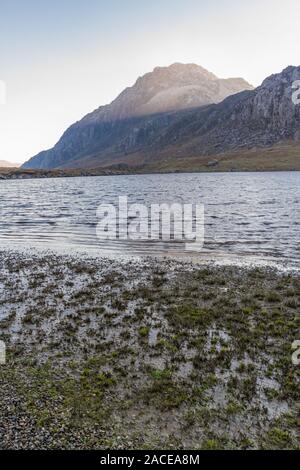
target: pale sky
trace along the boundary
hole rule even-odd
[[[37,153],[53,146],[68,126],[101,105],[108,103],[127,86],[131,86],[138,77],[158,66],[165,66],[175,62],[194,63],[201,65],[222,78],[240,76],[257,86],[270,74],[279,72],[288,65],[300,65],[300,0],[151,0],[96,0],[0,0],[0,87],[3,80],[7,87],[7,98],[5,106],[0,102],[0,160],[23,162]]]

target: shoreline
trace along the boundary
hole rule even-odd
[[[47,246],[42,243],[29,246],[28,242],[20,243],[16,243],[10,242],[6,248],[0,248],[0,256],[7,254],[42,258],[52,256],[77,260],[82,260],[86,262],[95,263],[98,261],[118,262],[121,266],[133,262],[141,264],[146,263],[163,263],[172,262],[178,265],[188,266],[189,265],[197,268],[223,268],[230,267],[247,271],[255,269],[263,269],[267,271],[273,271],[279,274],[288,274],[297,275],[300,271],[297,260],[293,260],[268,256],[263,257],[259,255],[236,253],[223,253],[219,252],[213,256],[211,252],[203,250],[200,252],[196,252],[187,254],[183,251],[164,252],[152,253],[134,251],[128,254],[117,252],[119,251],[104,252],[99,248],[93,246],[85,247],[78,245],[72,245],[60,248],[51,245]]]
[[[0,449],[52,449],[56,448],[97,449],[145,449],[149,448],[218,449],[297,448],[297,403],[299,399],[299,369],[291,362],[291,343],[299,337],[300,278],[298,273],[280,273],[274,269],[203,266],[169,260],[122,261],[107,259],[86,259],[70,256],[11,253],[1,251],[0,277],[0,323],[1,339],[7,344],[7,365],[0,365]]]
[[[124,155],[118,159],[116,163],[112,164],[100,165],[93,168],[79,168],[43,170],[38,170],[22,168],[12,170],[0,168],[0,180],[6,178],[6,175],[10,175],[9,179],[28,178],[88,176],[130,175],[147,174],[203,173],[258,172],[265,172],[300,171],[300,161],[299,154],[300,150],[299,143],[294,141],[280,142],[270,147],[242,148],[238,150],[215,154],[205,155],[187,155],[181,154],[175,155],[168,152],[164,154],[157,161],[156,154],[151,154],[147,155],[143,154]],[[137,164],[131,163],[137,159],[141,163]]]
[[[88,170],[22,170],[18,169],[9,173],[0,171],[0,181],[9,181],[37,179],[73,178],[84,177],[115,176],[128,176],[149,175],[198,174],[213,174],[236,173],[276,173],[295,172],[299,172],[300,168],[274,169],[244,169],[214,170],[206,169],[208,170],[182,170],[150,171],[130,171],[122,172],[107,170],[100,170],[98,171]]]

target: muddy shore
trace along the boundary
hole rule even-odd
[[[281,273],[273,269],[206,266],[177,262],[173,260],[115,261],[107,259],[90,260],[67,256],[22,254],[15,252],[0,252],[0,340],[5,341],[7,350],[5,365],[0,365],[0,449],[151,449],[299,449],[299,390],[300,368],[292,364],[291,344],[300,338],[300,275],[296,273]]]

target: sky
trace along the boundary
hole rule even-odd
[[[151,0],[51,0],[0,0],[0,159],[21,163],[41,151],[52,147],[70,125],[101,105],[111,102],[125,87],[133,85],[137,78],[159,66],[166,66],[176,62],[199,64],[222,78],[243,77],[257,87],[270,74],[279,72],[288,65],[300,65],[300,0]],[[6,100],[3,104],[4,84],[6,85]]]

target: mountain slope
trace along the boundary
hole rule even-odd
[[[270,76],[258,88],[253,91],[241,93],[228,98],[216,106],[211,106],[204,110],[198,110],[176,123],[177,130],[169,128],[165,137],[166,140],[172,134],[176,133],[179,138],[176,154],[183,148],[185,155],[198,155],[217,154],[240,149],[252,149],[256,147],[269,147],[281,142],[293,140],[300,141],[300,106],[293,103],[292,98],[293,91],[292,86],[293,82],[300,79],[300,67],[288,67],[283,72]]]
[[[254,88],[241,78],[220,79],[200,66],[193,64],[177,64],[166,67],[158,67],[151,72],[138,79],[134,86],[126,89],[109,105],[101,107],[86,116],[79,122],[69,128],[54,148],[46,152],[42,152],[25,164],[23,168],[52,168],[69,165],[71,161],[76,160],[76,166],[80,158],[106,150],[121,138],[126,138],[131,133],[130,126],[137,123],[152,121],[152,117],[157,114],[178,112],[182,110],[200,107],[213,103],[218,103],[228,96],[243,90],[250,90]],[[170,122],[168,117],[166,122]]]
[[[124,164],[136,167],[144,166],[154,169],[164,162],[193,158],[204,159],[205,156],[222,154],[250,149],[271,147],[282,142],[299,141],[300,147],[300,106],[292,103],[292,83],[300,78],[300,67],[288,67],[282,72],[266,79],[261,86],[254,90],[244,91],[231,96],[219,103],[179,110],[140,115],[141,101],[137,100],[138,104],[135,109],[129,106],[125,109],[122,95],[109,107],[100,108],[69,128],[55,147],[51,150],[40,154],[25,165],[26,168],[93,168]],[[176,169],[176,162],[171,166]],[[147,96],[146,103],[150,103]]]

